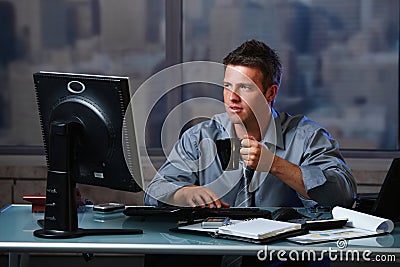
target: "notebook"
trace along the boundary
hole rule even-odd
[[[223,226],[213,229],[206,229],[201,227],[201,223],[199,223],[181,226],[169,230],[179,232],[186,232],[198,234],[205,234],[217,238],[229,239],[261,244],[265,244],[274,241],[297,235],[305,234],[308,230],[303,229],[301,224],[277,221],[261,218],[254,218],[256,219],[244,220],[231,220],[231,225]]]
[[[249,220],[242,221],[237,223],[219,227],[218,230],[218,234],[242,237],[247,238],[259,240],[264,239],[286,233],[301,229],[301,224],[295,223],[277,221],[261,218],[257,218]]]

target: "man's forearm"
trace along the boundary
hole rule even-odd
[[[305,187],[302,177],[302,172],[298,166],[286,160],[275,155],[271,166],[270,173],[282,180],[285,183],[295,190],[299,193],[306,198],[310,198],[307,193]]]
[[[219,198],[212,190],[206,187],[194,185],[186,186],[179,189],[175,192],[172,198],[175,205],[182,206],[189,206],[193,207],[197,206],[214,208],[229,207],[229,204],[222,201]]]

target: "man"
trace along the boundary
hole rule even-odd
[[[356,190],[355,180],[340,154],[338,144],[323,127],[301,115],[293,116],[275,111],[272,107],[280,86],[282,72],[282,68],[278,55],[269,47],[260,41],[252,40],[244,43],[225,57],[223,62],[226,67],[224,81],[224,101],[226,108],[226,113],[216,115],[210,120],[194,126],[185,132],[170,154],[175,155],[162,166],[146,190],[145,205],[160,205],[166,204],[189,206],[227,207],[236,205],[236,199],[240,190],[240,174],[233,184],[228,182],[230,175],[224,175],[218,159],[204,166],[202,157],[207,157],[207,151],[202,151],[202,140],[207,139],[217,140],[235,136],[241,139],[241,155],[244,165],[255,171],[253,177],[258,183],[253,193],[253,205],[268,207],[291,206],[293,207],[323,205],[350,207],[353,203]],[[236,178],[234,171],[231,176]]]

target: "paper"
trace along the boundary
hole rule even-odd
[[[349,239],[377,235],[377,232],[354,228],[348,227],[344,227],[339,229],[324,230],[318,231],[309,231],[309,234],[293,237],[288,238],[288,240],[294,242],[302,244],[308,244],[322,242],[333,241],[343,239]]]
[[[348,218],[347,226],[363,229],[376,232],[385,232],[389,233],[393,231],[394,227],[394,223],[390,220],[367,214],[347,209],[340,207],[335,207],[332,211],[332,216],[335,218]]]
[[[335,207],[332,211],[333,218],[337,219],[342,218],[347,218],[348,220],[347,226],[339,229],[326,230],[320,231],[310,231],[309,234],[288,238],[288,240],[294,242],[302,244],[307,244],[330,241],[345,239],[351,239],[355,238],[373,236],[384,233],[390,233],[394,229],[394,225],[392,221],[387,219],[382,218],[347,209],[339,207]]]
[[[285,222],[277,221],[261,218],[255,218],[257,219],[248,220],[244,221],[234,224],[219,227],[218,234],[222,234],[242,237],[256,239],[263,239],[281,234],[292,231],[296,230],[301,229],[301,224]]]

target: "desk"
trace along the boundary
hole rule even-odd
[[[42,239],[33,236],[33,231],[39,228],[36,220],[44,218],[42,213],[31,213],[31,205],[12,205],[0,212],[0,251],[11,253],[9,266],[18,266],[14,256],[23,253],[37,252],[44,253],[86,253],[161,254],[234,255],[256,255],[261,250],[265,250],[265,246],[230,240],[218,239],[211,237],[172,232],[168,230],[175,226],[175,222],[162,222],[158,220],[149,218],[127,217],[121,213],[108,217],[98,217],[88,208],[86,212],[78,214],[79,227],[84,228],[140,228],[145,232],[141,235],[99,236],[89,236],[70,239]],[[348,249],[367,250],[376,253],[396,254],[399,261],[400,247],[400,225],[396,225],[394,232],[389,235],[352,240],[348,242]],[[335,242],[325,243],[305,246],[301,246],[285,241],[279,241],[268,244],[268,251],[297,251],[312,250],[318,252],[325,251],[329,248],[338,249]]]

